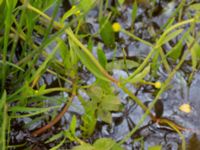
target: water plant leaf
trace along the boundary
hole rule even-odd
[[[58,133],[49,138],[46,142],[45,140],[45,143],[49,143],[59,139],[62,137],[63,137],[64,133],[63,135],[63,131],[62,131]]]
[[[2,116],[3,108],[7,98],[7,94],[5,90],[4,91],[0,100],[0,116]]]
[[[122,5],[123,4],[125,0],[118,0],[119,4]]]
[[[69,129],[72,135],[75,136],[76,125],[77,119],[76,121],[76,117],[77,116],[73,115],[72,120],[71,120]]]
[[[148,150],[162,150],[162,146],[160,145],[156,145],[154,146],[148,147]]]
[[[135,68],[139,66],[139,63],[135,61],[131,60],[126,60],[126,63],[125,60],[121,59],[119,60],[114,60],[111,62],[107,63],[106,68],[108,71],[112,71],[114,69],[120,69],[118,70],[127,69],[125,68],[130,69],[131,69]]]
[[[159,44],[162,45],[168,42],[173,39],[177,36],[180,35],[183,31],[183,29],[180,29],[176,30],[168,34],[164,37],[165,38],[161,40]]]
[[[55,106],[43,108],[38,108],[30,107],[16,106],[12,106],[14,107],[10,107],[9,110],[11,112],[28,112],[28,113],[32,112],[36,112],[40,113],[48,111],[52,109],[59,108],[61,107],[59,106]]]
[[[95,103],[92,101],[86,101],[80,96],[79,95],[79,99],[81,103],[84,108],[85,112],[81,117],[81,119],[83,122],[83,123],[80,127],[80,128],[82,131],[84,136],[87,137],[91,136],[95,129],[96,124],[97,120],[96,111],[97,108],[96,103]]]
[[[192,46],[190,49],[192,61],[192,66],[193,70],[195,70],[197,65],[197,61],[198,61],[200,57],[200,53],[199,48],[200,50],[200,45],[198,43],[195,39],[195,38],[189,35],[188,37],[187,35],[187,38],[186,43],[188,47]]]
[[[131,83],[137,83],[141,81],[148,73],[149,75],[150,69],[150,65],[149,65],[145,68],[144,69],[144,70],[133,77],[127,80]]]
[[[59,48],[60,52],[60,55],[62,59],[62,64],[63,62],[64,66],[67,70],[71,68],[72,66],[71,62],[70,59],[71,61],[70,56],[70,51],[69,50],[64,42],[65,41],[61,42],[60,49]]]
[[[63,145],[66,140],[64,137],[62,141],[60,141],[60,143],[49,149],[52,150],[57,150]]]
[[[92,86],[87,92],[88,96],[90,97],[92,101],[90,102],[92,105],[93,111],[95,108],[97,112],[97,116],[103,121],[110,124],[112,122],[112,118],[111,111],[119,111],[121,107],[121,103],[118,97],[112,93],[106,93],[111,90],[103,89],[99,86]],[[88,108],[88,103],[87,106]]]
[[[109,111],[118,111],[120,108],[121,103],[119,98],[117,96],[113,95],[106,95],[102,101],[101,105],[102,109]]]
[[[104,109],[98,109],[97,113],[99,118],[103,121],[109,124],[113,123],[112,122],[112,117],[111,112]]]
[[[58,44],[57,44],[55,48],[54,46],[54,48],[50,54],[46,57],[46,60],[42,63],[34,74],[31,79],[31,82],[33,80],[42,74],[42,72],[46,69],[48,64],[53,58],[57,51],[60,47],[61,43],[61,40],[60,39],[56,39],[58,40]]]
[[[157,75],[157,71],[160,65],[159,57],[160,55],[159,54],[159,50],[156,50],[154,53],[152,60],[151,66],[152,70],[152,75],[155,77]]]
[[[96,140],[94,144],[93,145],[96,150],[123,150],[119,145],[118,148],[116,147],[113,148],[113,147],[116,143],[113,139],[109,138],[101,138],[97,140]]]
[[[81,0],[79,4],[78,3],[78,8],[80,8],[81,12],[83,12],[85,14],[90,10],[91,10],[94,4],[95,4],[95,0]]]
[[[191,10],[200,11],[200,4],[198,3],[196,3],[189,6],[190,11]]]
[[[108,46],[113,47],[115,40],[115,36],[113,31],[112,26],[109,20],[107,19],[109,18],[103,17],[102,17],[100,21],[100,35],[104,43]]]
[[[91,145],[86,143],[84,143],[78,146],[73,147],[72,150],[93,150],[95,148]]]
[[[75,138],[74,137],[69,130],[65,130],[64,133],[65,137],[69,139],[71,141],[75,141]]]
[[[6,60],[6,64],[18,69],[19,70],[24,71],[24,69],[20,67],[15,64],[11,63],[7,61]],[[3,64],[2,60],[0,60],[0,64]]]
[[[0,7],[1,5],[4,0],[0,0]]]
[[[4,90],[2,94],[2,96],[0,100],[0,117],[1,115],[0,120],[0,127],[1,131],[0,136],[1,147],[2,149],[6,149],[6,138],[7,122],[8,117],[7,112],[7,107],[6,102],[7,96],[7,92]]]
[[[100,47],[99,49],[98,47],[97,52],[98,59],[103,68],[106,68],[107,61],[106,56],[104,52]]]
[[[112,111],[119,111],[120,109],[121,103],[118,97],[113,95],[104,95],[101,99],[101,101],[99,103],[99,107],[97,108],[98,110],[98,115],[102,120],[103,121],[107,123],[111,124],[112,120],[111,110]]]
[[[137,2],[136,0],[133,4],[133,7],[131,15],[132,19],[132,25],[134,23],[137,16],[137,11],[138,9]]]
[[[181,54],[181,51],[183,47],[183,42],[182,44],[183,40],[184,39],[180,39],[176,45],[168,52],[166,56],[168,56],[175,60],[177,60]]]
[[[177,60],[181,54],[182,52],[183,45],[183,41],[189,36],[190,31],[193,27],[191,25],[191,27],[188,31],[184,33],[182,37],[178,40],[178,43],[169,51],[167,51],[169,52],[165,55],[171,57],[172,59]]]
[[[86,66],[88,70],[92,72],[96,77],[106,81],[111,81],[106,77],[105,77],[103,73],[98,69],[91,59],[85,52],[81,50],[77,47],[78,48],[74,49],[76,53],[80,59],[82,63]]]
[[[64,23],[65,19],[66,21],[67,19],[78,11],[79,11],[79,7],[78,9],[75,5],[75,7],[72,7],[71,9],[64,13],[64,14],[61,19],[61,23]]]

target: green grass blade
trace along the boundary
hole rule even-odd
[[[7,113],[7,107],[6,103],[7,95],[6,91],[4,91],[0,101],[0,116],[1,116],[0,120],[1,124],[0,128],[1,130],[0,139],[0,143],[1,147],[3,150],[6,149],[6,137],[7,121],[8,118]]]

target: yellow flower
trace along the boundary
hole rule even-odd
[[[159,81],[158,81],[154,83],[155,88],[159,89],[160,88],[161,88],[162,83]]]
[[[186,104],[182,104],[179,108],[179,110],[186,113],[190,113],[191,111],[191,106],[190,105],[185,103]]]
[[[37,90],[34,91],[36,95],[37,94],[40,92]]]
[[[76,14],[77,16],[80,15],[80,10],[78,10],[75,12],[75,16]],[[71,9],[74,10],[72,9],[77,9],[77,8],[74,4]]]
[[[114,32],[119,32],[121,30],[121,26],[118,22],[114,22],[116,23],[113,23],[112,28]]]

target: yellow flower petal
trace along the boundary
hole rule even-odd
[[[161,88],[162,83],[159,81],[158,81],[154,83],[155,88],[159,89],[160,88]]]
[[[116,23],[113,23],[112,28],[114,32],[119,32],[121,28],[121,26],[118,22],[114,22]]]
[[[186,113],[190,113],[191,111],[191,106],[188,104],[182,104],[179,108],[179,110]]]

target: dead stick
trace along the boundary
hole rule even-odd
[[[74,83],[73,86],[72,90],[72,94],[69,99],[69,100],[64,106],[59,114],[51,121],[46,125],[32,132],[31,135],[34,137],[36,137],[43,133],[49,129],[59,121],[64,115],[67,111],[73,100],[73,99],[76,95],[76,83]]]
[[[66,103],[65,105],[62,109],[60,113],[51,121],[46,125],[36,130],[31,133],[32,136],[36,137],[43,133],[49,129],[59,121],[64,115],[68,109],[70,105],[72,102],[74,96],[70,97],[70,99],[67,105]]]

